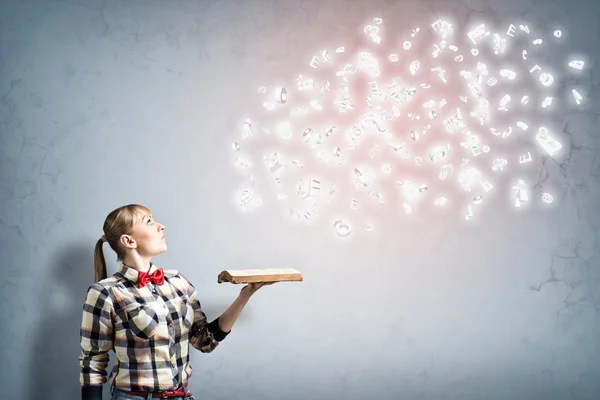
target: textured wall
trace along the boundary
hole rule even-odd
[[[154,260],[160,267],[181,269],[195,283],[209,318],[217,317],[237,295],[239,287],[216,284],[216,275],[225,268],[292,267],[304,272],[304,283],[279,284],[260,290],[245,309],[231,335],[212,355],[193,353],[194,375],[190,386],[199,399],[600,399],[600,189],[598,75],[600,8],[594,0],[364,1],[91,1],[4,1],[0,5],[0,286],[1,305],[0,346],[2,398],[67,399],[78,398],[78,331],[84,293],[93,280],[93,249],[107,212],[126,203],[146,204],[166,227],[169,250]],[[468,224],[463,217],[464,205],[452,203],[446,213],[421,210],[410,215],[381,208],[371,213],[374,231],[366,235],[359,225],[345,241],[334,234],[328,219],[349,215],[346,209],[323,211],[313,225],[290,224],[288,210],[264,190],[262,207],[247,214],[237,211],[234,195],[246,178],[233,165],[232,142],[240,140],[242,118],[262,113],[257,88],[282,83],[293,89],[296,75],[313,71],[307,64],[319,50],[341,46],[373,48],[362,28],[376,16],[383,17],[386,31],[381,46],[406,37],[416,25],[431,36],[430,24],[438,17],[451,17],[461,39],[467,26],[484,21],[504,33],[509,24],[529,23],[548,43],[537,59],[556,71],[555,107],[528,120],[532,127],[547,123],[564,147],[555,158],[548,158],[534,140],[534,132],[513,134],[506,182]],[[520,170],[530,191],[530,204],[523,210],[514,209],[509,180],[517,176]],[[565,62],[581,54],[587,66],[579,75],[565,67]],[[577,108],[570,92],[572,83],[586,98]],[[565,32],[556,48],[549,45],[556,25]],[[534,161],[522,166],[513,157],[530,150]],[[541,189],[555,194],[551,206],[539,201]],[[111,273],[116,270],[115,255],[106,247]],[[261,152],[253,154],[255,166],[261,165]],[[488,67],[499,68],[489,56]],[[430,59],[429,48],[420,57]]]

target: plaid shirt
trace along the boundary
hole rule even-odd
[[[95,386],[104,384],[107,380],[116,388],[132,391],[156,391],[173,390],[185,384],[193,372],[189,361],[189,344],[204,353],[211,353],[228,334],[218,328],[218,319],[209,324],[198,299],[196,290],[188,280],[175,270],[164,270],[165,282],[161,286],[150,283],[143,288],[137,289],[138,271],[121,263],[120,270],[113,275],[89,287],[84,305],[80,333],[81,354],[80,359],[80,386]],[[116,361],[108,380],[106,371],[110,350],[115,351]],[[149,272],[154,272],[157,268],[153,263]]]

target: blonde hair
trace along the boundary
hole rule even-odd
[[[143,214],[151,215],[151,210],[144,206],[137,204],[130,204],[118,208],[110,212],[106,218],[103,227],[104,234],[106,241],[117,254],[117,261],[122,261],[125,254],[125,250],[120,244],[120,237],[124,234],[128,235],[132,234],[135,223],[139,221]],[[106,264],[102,247],[104,240],[102,238],[97,241],[94,252],[94,261],[95,283],[107,277]]]

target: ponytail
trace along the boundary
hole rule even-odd
[[[103,252],[102,246],[104,242],[103,239],[99,239],[96,244],[94,252],[94,264],[95,278],[95,282],[99,282],[101,280],[105,279],[107,276],[106,264]]]

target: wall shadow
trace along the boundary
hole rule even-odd
[[[83,305],[88,288],[94,283],[93,259],[94,243],[79,241],[58,250],[48,264],[51,272],[47,281],[43,282],[32,299],[39,302],[38,306],[43,312],[35,328],[34,340],[31,347],[29,375],[31,384],[26,389],[26,399],[33,400],[43,398],[49,400],[80,399],[79,366],[78,358],[80,353],[79,334]],[[109,399],[109,385],[103,387],[103,399]],[[108,372],[112,368],[112,352]],[[109,275],[115,272],[108,270]]]

